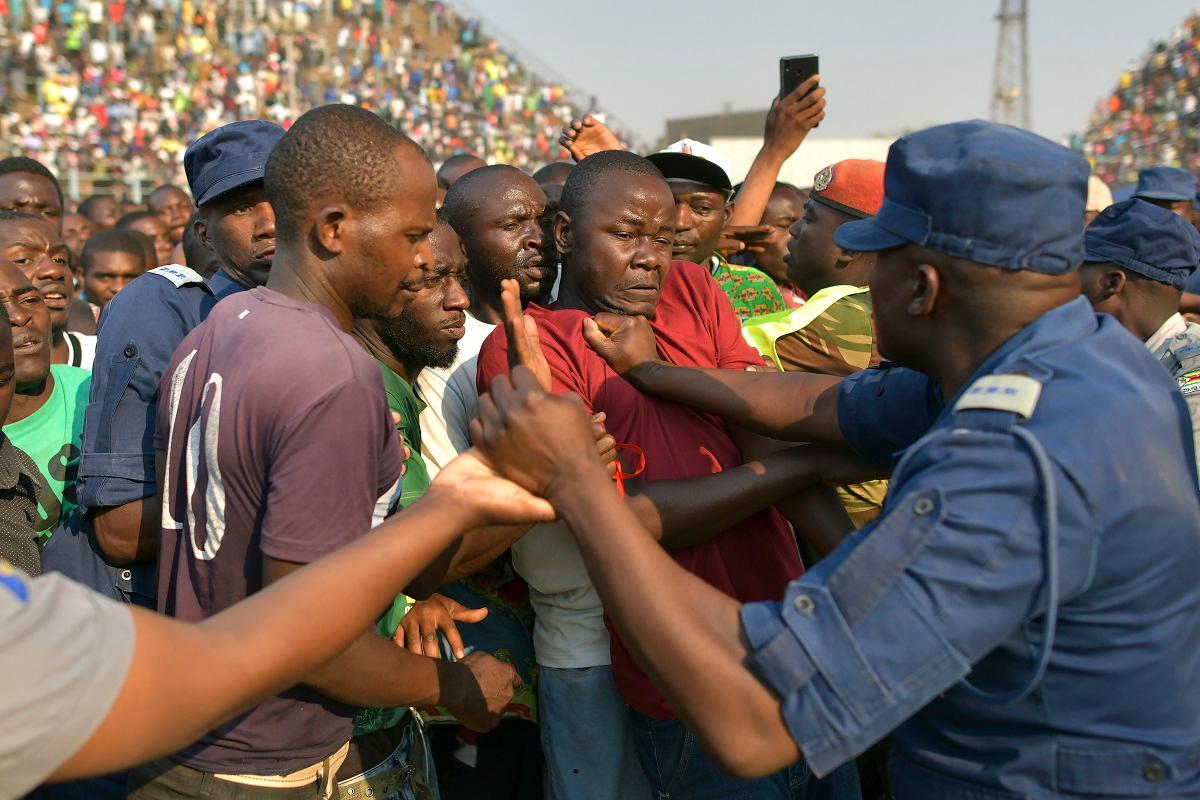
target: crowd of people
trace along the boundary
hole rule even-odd
[[[1132,197],[1118,203],[1081,155],[1023,130],[976,120],[937,126],[896,140],[885,163],[857,158],[825,166],[806,188],[779,182],[780,168],[825,117],[825,91],[816,75],[770,107],[761,149],[740,185],[712,144],[686,139],[642,157],[592,114],[572,119],[515,165],[488,149],[430,147],[448,121],[392,115],[322,95],[293,120],[261,108],[181,144],[185,185],[160,184],[141,207],[104,192],[68,203],[57,164],[21,155],[0,164],[0,539],[1,798],[320,798],[793,799],[1200,796],[1200,474],[1200,323],[1200,232],[1194,224],[1195,175],[1164,163],[1141,171]],[[542,102],[474,89],[460,100],[498,118]],[[346,35],[338,61],[352,62],[373,48],[366,25]],[[475,46],[478,28],[454,28],[461,47]],[[346,2],[344,20],[372,8]]]
[[[1120,187],[1135,185],[1139,168],[1161,164],[1180,167],[1195,173],[1200,169],[1200,14],[1192,13],[1166,40],[1157,42],[1139,59],[1140,63],[1123,71],[1111,93],[1098,102],[1085,131],[1073,138],[1072,146],[1090,160],[1097,175],[1108,184]]]
[[[122,0],[118,2],[30,0],[6,3],[0,11],[0,55],[7,81],[0,88],[0,138],[3,155],[24,155],[41,160],[63,176],[77,175],[81,194],[120,185],[182,182],[182,156],[188,144],[208,130],[235,119],[266,118],[286,126],[304,110],[320,103],[341,102],[370,108],[408,132],[438,162],[461,151],[526,168],[556,157],[558,130],[575,115],[566,85],[534,76],[515,55],[483,32],[480,23],[435,0],[389,0],[377,2],[222,0],[202,4],[181,0]]]

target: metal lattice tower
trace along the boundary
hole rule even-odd
[[[1027,129],[1031,129],[1031,103],[1028,48],[1028,0],[1001,0],[999,13],[995,16],[999,25],[995,61],[991,110],[991,120],[1019,126]]]

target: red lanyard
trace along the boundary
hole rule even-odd
[[[617,456],[617,470],[613,477],[619,496],[625,497],[624,481],[639,475],[645,470],[646,464],[645,454],[640,447],[630,444],[616,444]],[[629,472],[624,471],[624,463],[621,456],[622,452],[636,453],[637,459],[635,468]]]

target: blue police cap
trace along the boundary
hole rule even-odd
[[[268,156],[285,132],[279,125],[262,120],[247,120],[228,124],[215,129],[191,144],[184,153],[184,170],[197,207],[247,184],[262,180]]]
[[[1064,275],[1083,261],[1083,226],[1090,169],[1087,161],[1068,149],[1019,128],[977,120],[934,127],[897,140],[889,150],[885,175],[885,200],[876,217],[844,224],[835,233],[836,244],[847,251],[871,252],[915,243],[955,257],[1009,269]]]
[[[1111,206],[1099,214],[1085,230],[1085,261],[1111,263],[1129,271],[1182,290],[1190,277],[1200,265],[1200,235],[1192,224],[1173,212],[1140,199],[1134,198]]]
[[[1194,201],[1197,193],[1197,183],[1195,177],[1186,170],[1167,166],[1153,166],[1139,171],[1138,183],[1133,196],[1142,198],[1172,201]]]

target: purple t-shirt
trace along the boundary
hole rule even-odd
[[[402,461],[377,365],[323,306],[295,301],[265,287],[227,297],[184,339],[162,377],[155,448],[167,452],[158,587],[158,610],[183,620],[203,620],[262,588],[262,557],[305,564],[357,538],[370,528],[375,503],[399,478]],[[349,739],[354,709],[299,687],[270,699],[248,713],[209,733],[175,758],[198,770],[226,773],[284,774],[323,760]],[[300,628],[295,636],[320,636],[322,631]],[[180,686],[181,691],[205,691],[201,686]]]

